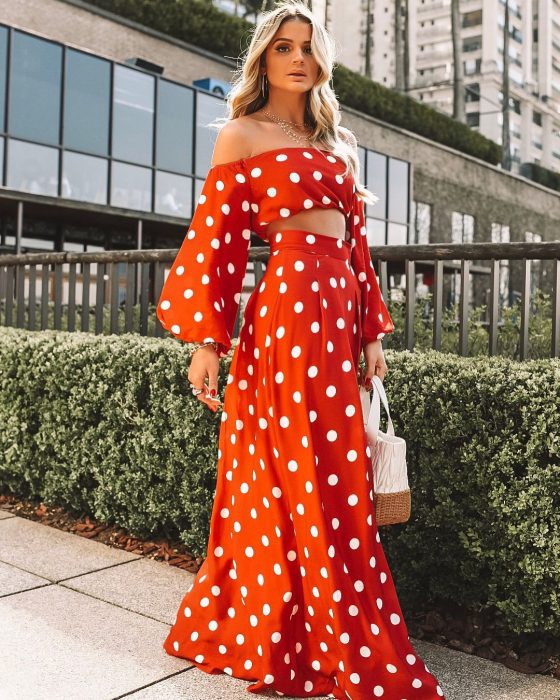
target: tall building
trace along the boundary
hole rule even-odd
[[[397,58],[395,23],[395,0],[334,0],[325,7],[325,0],[313,1],[313,11],[326,22],[337,43],[339,62],[387,87],[405,89],[408,95],[451,116],[453,112],[453,54],[451,22],[451,0],[401,0],[402,10],[401,27],[402,37],[400,62]],[[521,163],[536,163],[555,171],[560,171],[560,2],[556,0],[509,0],[509,27],[510,143],[513,172],[519,172]],[[505,0],[460,0],[460,48],[462,56],[466,124],[496,142],[502,144],[502,95]],[[402,81],[397,80],[399,64],[402,70]]]

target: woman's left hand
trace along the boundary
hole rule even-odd
[[[385,361],[381,339],[371,342],[364,346],[363,350],[366,366],[365,373],[359,382],[367,389],[371,389],[372,385],[372,377],[375,375],[379,376],[382,381],[389,370]]]

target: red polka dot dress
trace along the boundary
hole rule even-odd
[[[224,391],[218,450],[217,479],[206,559],[179,606],[176,619],[163,645],[166,653],[187,659],[208,673],[225,673],[249,681],[248,692],[305,697],[326,695],[353,700],[430,700],[444,697],[443,689],[411,645],[375,520],[368,445],[363,423],[357,373],[362,346],[395,330],[378,285],[367,243],[363,202],[357,195],[351,174],[343,177],[344,162],[324,150],[289,146],[210,168],[190,226],[164,284],[156,313],[164,328],[182,341],[218,341],[221,356],[227,354],[245,276],[251,232],[261,233],[269,223],[313,207],[340,209],[346,216],[348,241],[301,228],[278,231],[269,238],[270,256],[265,272],[248,299]]]

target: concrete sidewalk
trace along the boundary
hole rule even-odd
[[[0,510],[0,697],[4,700],[105,700],[129,697],[135,700],[243,700],[260,697],[246,691],[247,683],[224,674],[208,675],[183,660],[168,656],[161,647],[181,599],[194,578],[190,573],[22,518]],[[440,682],[448,700],[560,700],[560,681],[541,676],[527,676],[486,660],[432,644],[412,639],[413,645]]]

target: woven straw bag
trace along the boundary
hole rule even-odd
[[[388,525],[406,522],[410,518],[411,508],[411,494],[408,482],[406,459],[406,443],[403,438],[395,436],[394,429],[383,384],[379,376],[373,376],[372,380],[373,388],[373,400],[371,400],[369,391],[360,385],[360,393],[364,422],[370,448],[373,478],[374,503],[377,525]],[[387,433],[380,431],[380,398],[388,415]]]

